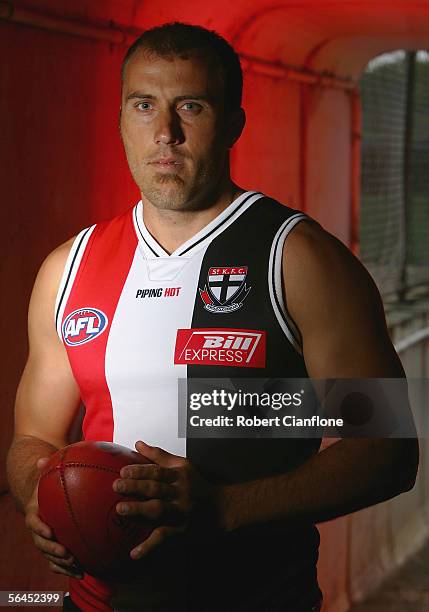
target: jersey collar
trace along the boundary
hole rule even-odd
[[[169,255],[154,238],[146,228],[143,217],[143,205],[141,199],[133,209],[133,221],[135,230],[141,247],[147,259],[160,258],[190,257],[196,252],[203,248],[217,236],[221,233],[255,202],[265,195],[255,191],[246,191],[239,196],[225,209],[200,231]]]

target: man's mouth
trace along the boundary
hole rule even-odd
[[[174,166],[183,165],[183,161],[179,159],[175,158],[161,158],[148,162],[152,165],[159,166]]]

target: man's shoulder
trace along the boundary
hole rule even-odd
[[[325,229],[312,217],[306,216],[296,225],[285,243],[283,255],[285,264],[293,264],[295,268],[300,269],[306,273],[315,272],[335,274],[341,277],[343,273],[349,273],[369,275],[362,263],[340,239]]]
[[[55,333],[54,317],[50,316],[56,309],[61,290],[68,281],[69,275],[73,265],[84,252],[91,239],[97,232],[125,214],[130,214],[131,208],[109,221],[104,221],[88,226],[62,243],[50,252],[44,260],[40,267],[34,283],[30,301],[29,313],[30,331],[35,329],[35,320],[37,325],[43,327],[46,335]]]
[[[42,266],[49,267],[53,272],[58,267],[63,270],[72,249],[80,239],[84,240],[92,231],[92,230],[99,234],[103,233],[110,228],[120,224],[131,219],[135,205],[132,205],[125,210],[110,218],[106,219],[102,219],[95,223],[84,228],[79,232],[54,249],[46,258]]]
[[[291,216],[297,214],[303,214],[301,211],[293,207],[290,202],[281,201],[272,196],[266,194],[262,192],[259,192],[260,196],[262,195],[257,202],[258,206],[263,210],[265,214],[269,214],[284,217]]]
[[[286,297],[289,309],[298,326],[301,322],[323,320],[339,326],[348,318],[352,321],[363,320],[365,314],[369,320],[371,314],[380,329],[384,327],[383,313],[380,295],[375,282],[366,268],[344,243],[317,223],[310,221],[301,221],[293,230],[285,243],[283,253],[283,273]]]
[[[302,219],[322,229],[317,221],[307,213],[300,210],[294,207],[292,202],[278,200],[273,197],[260,192],[262,195],[253,207],[254,215],[257,216],[262,226],[266,223],[271,226],[279,228],[288,225],[290,220],[291,226],[295,228],[294,232],[303,224],[295,222]],[[299,233],[302,232],[300,227]]]
[[[60,277],[77,236],[76,234],[58,246],[52,251],[51,251],[42,264],[39,274],[48,274],[55,277]]]

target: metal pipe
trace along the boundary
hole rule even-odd
[[[129,39],[134,39],[136,35],[129,29],[121,29],[115,25],[107,27],[73,21],[65,18],[43,14],[29,9],[15,7],[11,2],[0,1],[0,20],[61,33],[93,40],[107,42],[112,44],[121,45],[128,43]]]
[[[309,85],[320,86],[318,87],[339,89],[352,92],[356,88],[356,84],[352,79],[346,78],[342,78],[306,69],[300,69],[296,67],[289,66],[281,62],[273,62],[264,60],[260,58],[241,53],[240,58],[243,70],[252,72],[273,78],[292,80]]]
[[[11,1],[0,0],[0,20],[6,21],[89,39],[119,45],[130,44],[142,30],[130,28],[121,28],[114,24],[109,27],[104,27],[93,24],[83,23],[65,18],[49,15],[23,8],[16,8]],[[304,70],[278,62],[273,62],[240,53],[240,58],[244,69],[273,78],[278,78],[292,80],[321,87],[342,89],[347,91],[355,89],[356,85],[351,79],[342,78],[313,71]]]
[[[419,343],[428,339],[429,337],[429,327],[427,327],[412,333],[403,339],[400,340],[396,343],[394,345],[396,352],[400,353]]]

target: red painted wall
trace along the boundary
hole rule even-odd
[[[1,327],[6,350],[3,354],[1,378],[3,421],[0,431],[0,486],[4,488],[4,457],[10,436],[13,399],[17,382],[26,354],[26,314],[29,296],[36,273],[44,257],[56,246],[93,221],[112,216],[120,208],[137,199],[138,193],[129,175],[118,132],[119,82],[119,69],[122,53],[116,48],[111,49],[107,45],[15,25],[0,25],[0,80],[4,94],[0,96],[0,114],[2,118],[1,152],[2,198],[0,221],[3,232],[1,266],[2,306]]]
[[[119,68],[125,47],[0,21],[0,118],[0,167],[2,190],[0,221],[3,231],[0,277],[1,288],[0,321],[3,346],[0,380],[2,415],[0,431],[0,568],[0,589],[52,588],[65,582],[54,578],[36,552],[6,490],[4,459],[12,435],[14,394],[27,352],[26,319],[28,300],[37,270],[49,251],[87,225],[113,215],[134,203],[140,197],[129,175],[118,132]],[[74,0],[25,0],[12,4],[108,28],[110,21],[138,29],[178,18],[217,29],[233,41],[241,52],[273,61],[319,71],[328,70],[339,76],[357,78],[369,58],[390,48],[428,48],[429,4],[404,0],[370,2],[347,0],[335,2],[308,0],[279,2],[273,7],[263,0],[209,1],[203,3],[192,0],[180,6],[180,16],[175,3],[133,0]],[[233,175],[245,187],[263,190],[296,208],[303,206],[328,229],[347,241],[350,221],[350,145],[351,133],[349,97],[344,92],[246,72],[244,101],[248,117],[247,127],[233,154]],[[320,571],[326,590],[326,601],[338,601],[338,611],[347,605],[350,587],[349,518],[323,525]]]

